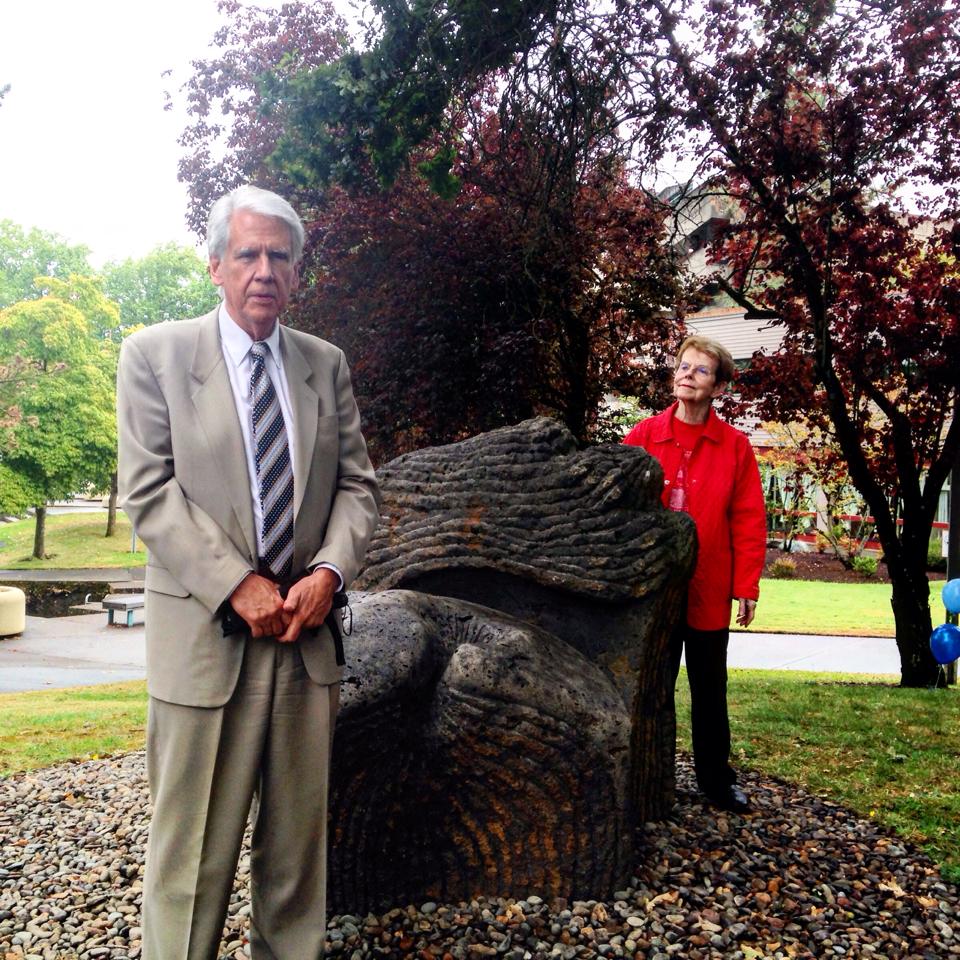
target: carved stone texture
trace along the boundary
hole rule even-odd
[[[673,802],[675,735],[672,684],[667,657],[667,640],[677,617],[695,556],[695,529],[689,517],[662,509],[659,498],[663,480],[660,464],[640,448],[611,445],[581,449],[564,425],[544,417],[449,445],[419,450],[394,460],[377,472],[384,498],[380,522],[357,586],[364,590],[404,588],[481,603],[535,624],[561,638],[613,676],[633,716],[632,805],[641,820],[665,816]]]
[[[639,448],[610,445],[580,449],[567,427],[549,418],[536,418],[449,445],[422,449],[393,460],[377,472],[384,498],[379,527],[368,551],[360,589],[392,589],[437,570],[493,568],[537,583],[609,602],[638,599],[653,594],[683,564],[682,546],[690,547],[691,537],[679,535],[688,526],[675,514],[661,510],[659,498],[663,480],[660,465]]]
[[[629,784],[630,718],[613,681],[557,637],[485,607],[404,591],[387,591],[353,598],[354,631],[347,641],[348,656],[334,746],[330,799],[329,903],[331,911],[358,913],[428,900],[456,901],[480,894],[586,897],[617,888],[629,879],[632,823],[627,796]]]

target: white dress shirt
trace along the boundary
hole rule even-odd
[[[225,305],[221,304],[218,316],[221,344],[243,437],[259,553],[262,557],[264,552],[263,535],[263,515],[257,471],[252,423],[252,409],[250,389],[253,361],[250,350],[254,340],[231,319]],[[265,359],[265,372],[272,382],[278,398],[287,434],[292,468],[296,478],[297,455],[291,407],[280,351],[279,322],[264,342],[269,352]]]
[[[221,303],[218,316],[221,345],[243,437],[259,555],[264,555],[263,532],[263,516],[257,472],[252,422],[250,383],[253,367],[251,348],[254,341],[230,316],[225,306]],[[271,333],[263,342],[269,350],[264,362],[265,372],[272,382],[278,398],[286,429],[292,467],[296,484],[298,455],[291,404],[280,347],[280,325],[277,321]],[[324,563],[319,566],[327,567],[336,573],[343,588],[342,575],[334,564]]]

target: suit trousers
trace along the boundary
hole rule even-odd
[[[671,643],[671,653],[674,681],[678,678],[681,657],[684,653],[691,698],[691,725],[695,772],[700,790],[708,796],[720,795],[736,782],[736,775],[729,762],[731,742],[727,703],[727,652],[729,640],[729,629],[705,631],[696,629],[682,623],[675,629]]]
[[[252,820],[250,946],[253,960],[316,960],[323,955],[325,924],[328,769],[340,685],[318,685],[309,679],[297,644],[280,644],[271,639],[250,639],[247,644],[239,680],[231,699],[220,708],[200,708],[150,699],[147,738],[147,767],[153,808],[144,884],[143,925],[145,960],[216,960],[248,816]]]

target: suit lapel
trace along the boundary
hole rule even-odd
[[[245,537],[251,558],[256,558],[258,553],[249,479],[244,444],[232,390],[224,362],[219,336],[218,307],[201,321],[190,372],[193,383],[191,397],[217,468],[216,477],[232,507]]]
[[[296,447],[294,513],[295,521],[301,507],[312,461],[317,432],[319,396],[311,384],[313,371],[287,330],[281,326],[281,347],[285,372],[296,433]]]

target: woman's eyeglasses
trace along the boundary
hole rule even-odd
[[[685,374],[692,373],[698,377],[707,378],[714,375],[714,371],[703,365],[693,365],[688,362],[684,361],[677,366],[676,373],[681,374]]]

